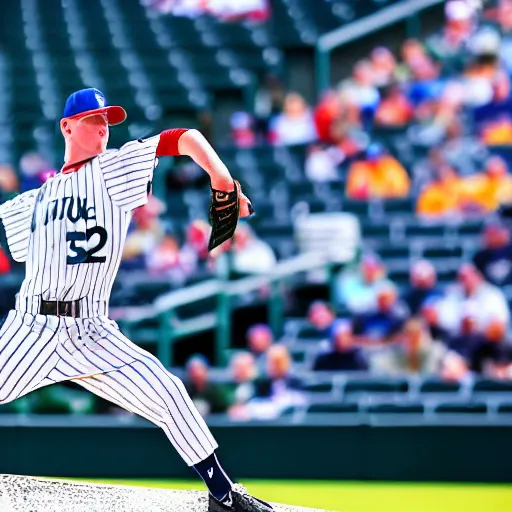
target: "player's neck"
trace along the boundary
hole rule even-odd
[[[66,147],[64,159],[64,167],[68,166],[75,163],[89,160],[97,156],[99,153],[95,152],[87,151],[80,147],[71,145]]]

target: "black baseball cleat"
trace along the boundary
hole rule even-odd
[[[246,489],[241,484],[234,484],[227,498],[225,498],[222,502],[216,499],[210,494],[209,497],[209,507],[208,512],[269,512],[274,510],[269,504],[250,495]]]

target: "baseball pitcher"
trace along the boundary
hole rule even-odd
[[[195,469],[209,488],[209,512],[265,512],[273,509],[269,505],[251,496],[239,485],[232,482],[222,469],[215,452],[218,445],[177,377],[168,372],[156,358],[127,339],[108,315],[109,297],[119,266],[132,211],[147,202],[157,156],[189,155],[210,175],[212,200],[209,214],[212,228],[209,250],[232,237],[239,217],[251,215],[252,206],[206,139],[197,130],[171,129],[144,140],[133,140],[117,150],[106,150],[110,127],[126,120],[126,111],[121,106],[108,106],[104,96],[98,89],[82,89],[67,99],[60,127],[66,143],[63,170],[37,189],[29,191],[0,206],[0,216],[6,232],[9,249],[13,258],[26,264],[26,274],[16,301],[0,331],[0,403],[7,403],[43,386],[68,380],[72,380],[95,394],[147,419],[161,427],[184,461]]]

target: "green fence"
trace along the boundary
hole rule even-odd
[[[231,315],[236,298],[245,296],[264,287],[270,288],[267,299],[269,322],[274,334],[282,333],[284,298],[281,288],[285,284],[295,280],[299,274],[315,271],[323,272],[325,281],[332,284],[333,265],[322,254],[307,253],[277,264],[273,271],[268,274],[248,277],[233,281],[229,280],[229,268],[225,266],[219,273],[218,277],[162,296],[152,305],[134,308],[122,308],[122,318],[116,314],[117,321],[125,335],[131,339],[138,340],[140,336],[157,341],[157,355],[164,365],[169,367],[173,365],[172,346],[175,341],[181,338],[210,329],[215,329],[215,354],[218,365],[223,366],[227,364],[231,342]],[[185,320],[179,318],[177,311],[181,306],[193,304],[211,297],[215,299],[216,309]],[[154,325],[145,327],[153,321]]]

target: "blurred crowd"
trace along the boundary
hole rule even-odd
[[[202,414],[227,413],[232,420],[269,419],[286,414],[287,409],[307,402],[302,379],[306,372],[370,372],[376,377],[415,375],[443,380],[447,382],[465,382],[477,376],[493,379],[512,379],[512,339],[510,335],[510,313],[503,288],[512,284],[512,247],[509,228],[494,223],[485,227],[483,248],[475,254],[473,261],[463,264],[458,271],[456,281],[442,287],[438,282],[435,266],[427,260],[417,260],[411,266],[408,286],[401,289],[388,278],[385,265],[375,253],[365,253],[357,264],[340,272],[336,285],[336,300],[333,306],[321,300],[310,304],[306,318],[294,332],[276,340],[269,325],[257,324],[247,329],[245,350],[234,352],[229,365],[229,384],[209,378],[209,363],[203,356],[193,356],[187,364],[185,381],[189,392]],[[309,345],[311,357],[297,365],[293,362],[293,345],[298,340]]]
[[[512,61],[509,50],[512,44],[512,0],[485,2],[465,0],[448,0],[445,5],[445,22],[442,29],[424,40],[408,39],[403,43],[398,54],[385,47],[376,47],[367,58],[355,63],[351,76],[342,81],[336,88],[326,92],[316,106],[310,106],[297,92],[286,92],[277,78],[269,75],[257,94],[255,113],[237,112],[232,118],[232,138],[239,147],[249,147],[257,144],[292,145],[309,145],[305,170],[307,178],[314,182],[345,180],[345,196],[355,199],[417,197],[417,214],[430,218],[488,213],[497,209],[500,204],[512,202],[511,153],[500,154],[499,148],[512,144],[511,83]],[[399,146],[387,143],[390,135],[402,134]],[[404,158],[412,152],[415,158]]]
[[[144,0],[144,4],[161,13],[184,17],[195,18],[206,14],[217,18],[221,20],[230,22],[246,20],[261,22],[267,19],[270,14],[268,0]]]
[[[311,107],[299,93],[285,91],[277,76],[268,76],[257,93],[254,113],[237,112],[230,118],[234,145],[243,148],[259,145],[306,145],[305,178],[315,183],[342,181],[347,199],[362,200],[413,197],[418,215],[429,220],[487,215],[512,202],[512,100],[511,96],[512,52],[512,0],[481,1],[447,0],[443,29],[424,40],[407,39],[396,54],[386,47],[376,47],[366,59],[356,62],[350,75]],[[233,352],[229,366],[230,384],[217,381],[205,356],[195,355],[188,361],[184,380],[189,393],[203,415],[226,413],[234,420],[276,418],[292,406],[305,404],[300,372],[370,371],[377,375],[415,374],[433,376],[449,381],[463,381],[476,375],[497,379],[512,379],[512,344],[508,298],[512,295],[512,244],[509,227],[490,217],[474,258],[460,266],[455,282],[440,286],[435,265],[427,260],[412,261],[406,289],[394,283],[378,253],[367,253],[336,276],[333,305],[320,301],[313,302],[295,337],[312,341],[313,357],[296,368],[286,336],[276,340],[268,324],[256,324],[246,331],[246,349]],[[215,274],[218,263],[229,256],[231,270],[238,276],[270,272],[276,264],[276,256],[269,244],[258,238],[249,224],[240,223],[233,239],[212,253],[206,251],[211,228],[204,219],[193,220],[181,232],[168,222],[165,203],[152,195],[147,205],[134,211],[121,263],[121,272],[143,271],[179,286]],[[0,165],[0,201],[40,185],[56,172],[38,153],[29,153],[21,159],[18,173],[8,165]],[[94,410],[95,405],[72,390],[57,387],[41,391],[36,405],[17,401],[18,410]],[[164,13],[181,9],[193,17],[198,2],[147,0]],[[0,248],[0,275],[9,272],[13,264]],[[235,2],[240,8],[258,4]]]

